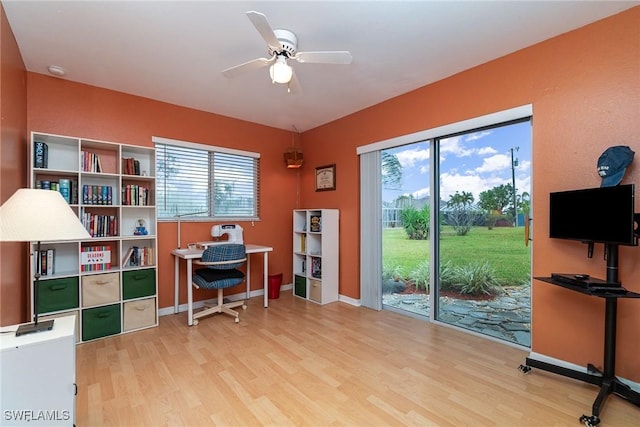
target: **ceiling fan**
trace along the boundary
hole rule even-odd
[[[319,51],[297,52],[297,37],[293,32],[283,29],[273,29],[264,14],[254,11],[248,11],[246,14],[267,44],[270,58],[258,58],[221,71],[225,77],[232,78],[249,71],[269,66],[270,77],[273,83],[287,84],[289,93],[299,93],[301,89],[293,69],[288,63],[289,60],[295,60],[302,63],[350,64],[353,59],[349,51]]]

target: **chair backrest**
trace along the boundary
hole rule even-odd
[[[203,253],[201,260],[204,263],[218,263],[216,264],[208,264],[207,267],[209,268],[222,270],[238,268],[244,264],[246,260],[246,249],[244,244],[221,244],[207,247]]]

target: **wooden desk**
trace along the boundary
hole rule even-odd
[[[204,250],[196,248],[194,249],[175,249],[171,252],[174,256],[174,313],[178,313],[179,309],[179,263],[180,259],[186,260],[187,280],[188,312],[188,324],[190,327],[193,323],[193,297],[192,274],[192,261],[195,259],[200,259]],[[247,256],[246,293],[246,299],[250,298],[251,254],[258,253],[263,253],[263,278],[264,300],[264,307],[268,308],[268,253],[273,251],[272,247],[253,244],[245,244]]]

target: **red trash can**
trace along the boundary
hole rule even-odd
[[[268,299],[278,299],[280,294],[280,289],[282,281],[283,273],[268,276]]]

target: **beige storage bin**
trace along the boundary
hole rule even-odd
[[[323,302],[322,301],[322,282],[317,280],[310,280],[309,283],[309,299],[319,303]]]
[[[75,339],[76,343],[80,341],[80,320],[79,311],[76,310],[72,311],[48,315],[39,315],[38,320],[39,322],[57,318],[71,316],[75,316]],[[55,320],[54,325],[55,327]]]
[[[82,277],[82,282],[81,286],[82,290],[82,307],[88,307],[117,302],[120,300],[120,288],[119,273],[113,273],[101,274]]]
[[[156,324],[156,298],[147,298],[147,299],[124,302],[124,332],[151,326]]]

